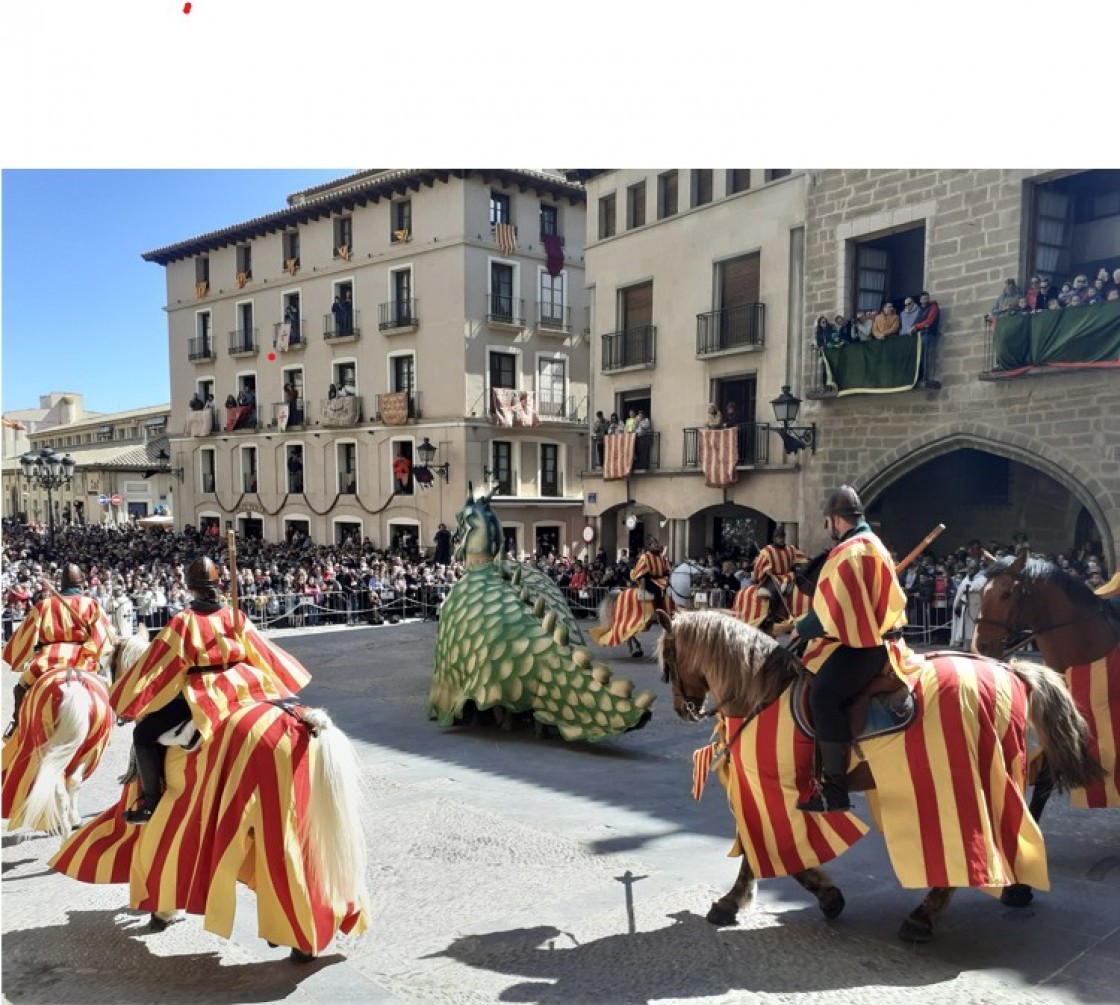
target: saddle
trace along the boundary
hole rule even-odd
[[[860,692],[846,704],[853,743],[901,731],[910,726],[917,716],[917,704],[906,682],[897,676],[888,663],[882,673],[877,676]],[[791,710],[798,728],[807,736],[815,740],[816,736],[809,704],[809,698],[813,677],[806,672],[791,687]]]

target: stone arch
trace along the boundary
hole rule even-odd
[[[1112,529],[1107,513],[1117,512],[1117,502],[1098,479],[1067,454],[1060,457],[1049,456],[1053,450],[1031,438],[1008,432],[1000,441],[975,430],[962,429],[947,434],[943,431],[929,432],[917,436],[886,454],[861,481],[857,489],[864,504],[869,505],[901,477],[921,467],[932,459],[963,448],[980,450],[1018,462],[1044,473],[1063,486],[1085,507],[1103,533]],[[1111,569],[1116,567],[1115,545],[1110,533],[1104,533],[1103,538],[1104,556]]]

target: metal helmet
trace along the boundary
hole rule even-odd
[[[86,583],[86,577],[80,566],[74,563],[69,563],[64,567],[61,578],[61,589],[78,588],[83,587]]]
[[[844,484],[832,491],[828,497],[824,510],[824,517],[837,516],[848,519],[855,519],[864,515],[863,506],[856,492],[850,485]]]
[[[201,557],[193,562],[189,567],[186,574],[186,582],[189,589],[217,589],[220,581],[220,573],[217,564],[208,557]]]
[[[778,523],[773,532],[773,539],[777,540],[778,538],[785,539],[786,537],[786,531],[784,524]]]

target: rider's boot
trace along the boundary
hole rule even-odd
[[[13,687],[14,705],[12,719],[4,733],[2,738],[6,739],[14,733],[17,727],[20,708],[26,694],[30,690],[29,686],[17,682]]]
[[[134,747],[141,790],[140,799],[121,815],[127,824],[144,824],[150,820],[162,794],[164,747],[158,744],[136,744]]]
[[[850,750],[850,743],[825,742],[820,743],[821,750],[822,780],[810,797],[796,805],[797,810],[812,813],[821,813],[850,810],[851,806],[848,793],[847,778]]]
[[[644,657],[644,652],[639,639],[633,637],[627,640],[630,651],[630,655],[635,658],[640,658]]]

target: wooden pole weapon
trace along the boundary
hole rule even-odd
[[[903,560],[895,566],[895,570],[896,574],[903,571],[917,558],[922,554],[925,550],[946,528],[945,524],[940,523],[933,528],[911,552],[907,554]]]
[[[227,533],[228,562],[230,570],[230,590],[233,613],[234,629],[237,634],[242,635],[244,614],[240,611],[238,593],[238,578],[236,560],[236,541],[234,529],[228,528]]]

